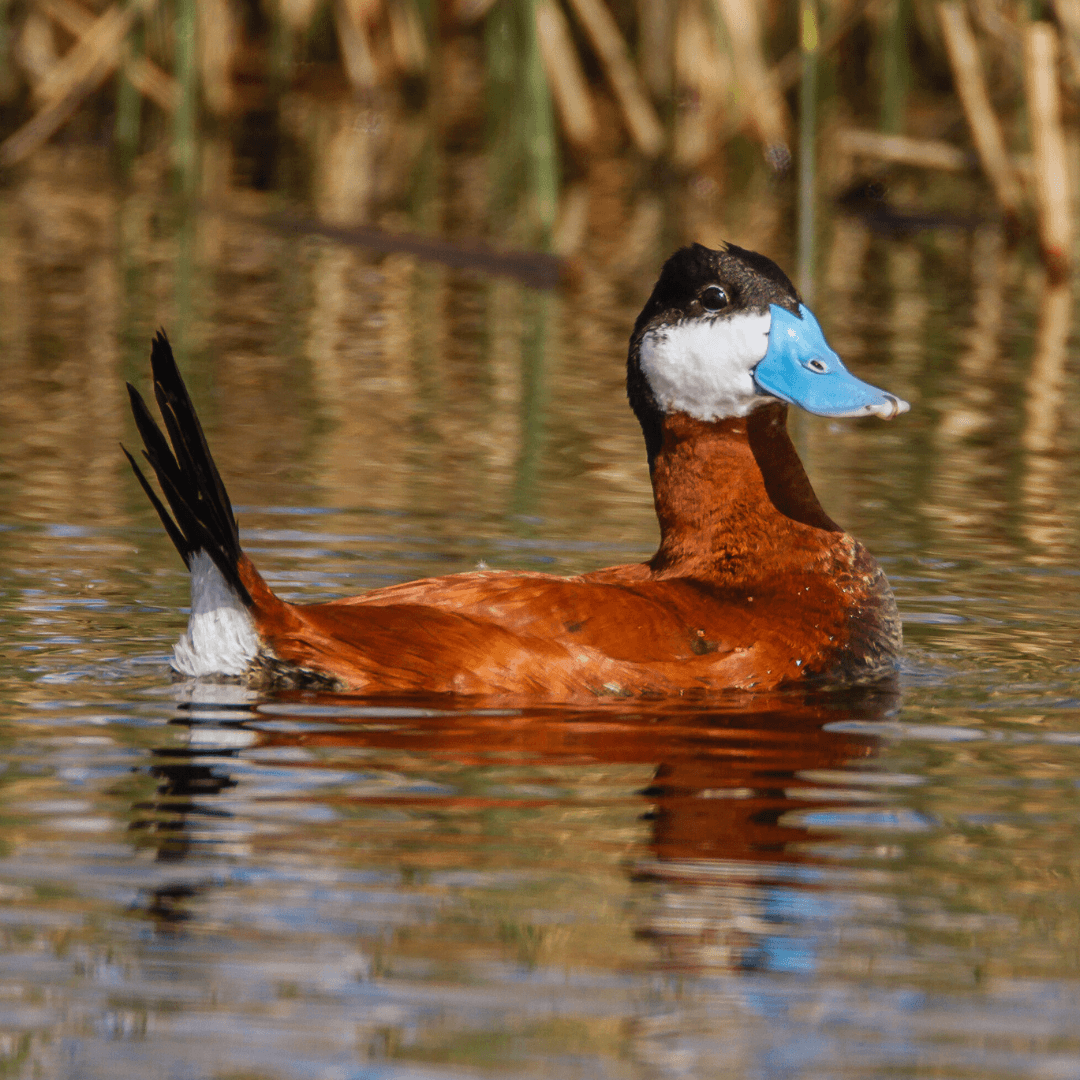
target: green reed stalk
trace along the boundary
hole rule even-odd
[[[489,12],[485,25],[488,114],[487,145],[491,182],[489,203],[496,215],[511,212],[523,189],[528,205],[531,231],[539,233],[543,247],[549,243],[557,206],[559,173],[556,128],[552,102],[543,67],[537,38],[534,0],[500,0]]]
[[[894,0],[885,22],[881,43],[882,75],[882,89],[880,123],[882,132],[893,134],[902,132],[906,102],[910,81],[910,62],[907,51],[911,13],[909,0]]]
[[[180,94],[173,120],[173,165],[180,188],[186,196],[194,193],[196,176],[197,152],[198,71],[197,66],[197,15],[196,0],[175,0],[174,34],[175,38],[175,76],[179,85]]]
[[[141,95],[128,78],[122,65],[117,74],[117,96],[114,132],[118,163],[122,172],[126,175],[130,173],[137,155],[140,140],[142,104]],[[135,25],[129,35],[130,56],[133,60],[143,52],[144,28],[140,20]]]
[[[800,45],[802,56],[802,76],[800,86],[798,192],[797,284],[807,304],[812,303],[816,252],[816,154],[819,38],[817,13],[815,0],[800,0]]]
[[[532,210],[538,222],[543,247],[549,246],[557,208],[559,175],[556,127],[551,96],[543,66],[536,26],[535,0],[522,0],[520,7],[524,60],[521,82],[523,102],[522,118],[528,192]]]
[[[514,171],[521,131],[515,121],[515,74],[519,67],[519,44],[514,15],[510,0],[500,0],[488,13],[484,26],[486,85],[486,140],[489,175],[489,210],[499,218],[511,208]]]

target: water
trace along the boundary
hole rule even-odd
[[[734,699],[710,711],[474,712],[367,706],[345,698],[191,691],[170,681],[166,657],[185,620],[186,576],[115,446],[134,442],[122,381],[146,386],[149,334],[161,323],[173,336],[241,519],[245,547],[286,598],[315,599],[482,564],[568,573],[648,555],[656,539],[642,446],[621,390],[626,334],[671,238],[671,219],[624,187],[593,192],[596,223],[569,287],[552,292],[200,213],[187,219],[150,185],[124,193],[52,162],[11,188],[2,211],[0,417],[0,937],[0,1073],[10,1077],[419,1078],[1080,1078],[1080,708],[1077,409],[1068,294],[1046,293],[1024,253],[1008,253],[993,232],[883,240],[843,217],[831,222],[816,311],[835,345],[857,373],[913,401],[913,412],[891,424],[795,419],[794,433],[825,508],[879,555],[897,591],[908,645],[897,692]],[[784,255],[782,219],[730,210],[697,207],[694,227]]]

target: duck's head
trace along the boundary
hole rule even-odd
[[[879,416],[887,419],[908,410],[908,403],[853,376],[826,342],[818,324],[783,271],[765,256],[728,244],[716,251],[697,244],[678,250],[667,260],[651,295],[634,325],[628,361],[628,397],[645,433],[650,461],[659,449],[663,415],[682,412],[705,422],[743,416],[768,403],[780,401],[797,405],[817,415],[836,417]]]

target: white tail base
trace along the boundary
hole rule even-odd
[[[172,666],[182,674],[194,677],[217,675],[242,675],[259,653],[259,640],[252,617],[240,596],[234,591],[206,552],[200,550],[191,558],[191,611],[187,631],[175,645]]]

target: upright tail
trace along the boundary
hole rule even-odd
[[[164,505],[127,449],[122,448],[139,482],[192,575],[192,606],[188,630],[175,649],[174,666],[186,675],[242,675],[259,652],[259,641],[251,611],[254,602],[239,572],[242,556],[238,527],[226,489],[213,460],[202,429],[165,334],[160,330],[153,341],[151,357],[155,396],[169,438],[161,430],[139,392],[128,384],[134,418],[144,444],[143,454],[153,470],[169,507]]]

